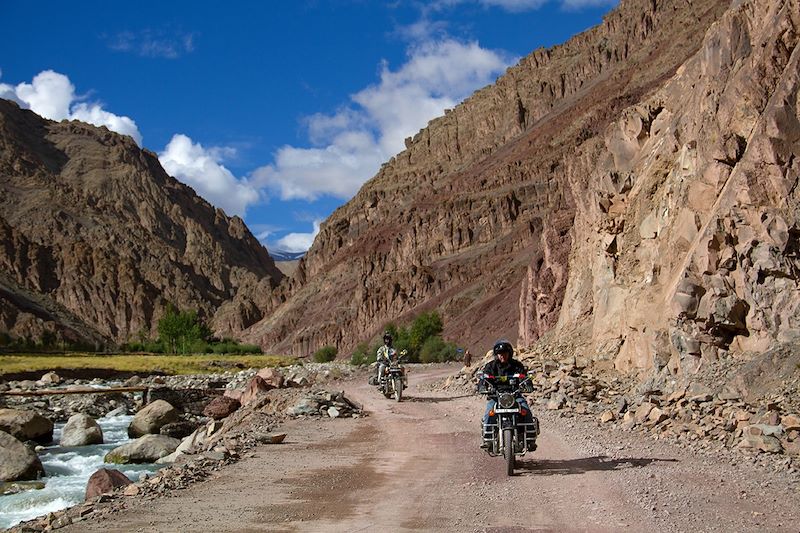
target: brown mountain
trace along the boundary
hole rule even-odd
[[[221,305],[243,290],[248,291],[259,285],[270,290],[282,277],[269,256],[238,217],[229,217],[196,195],[193,190],[164,173],[155,154],[138,148],[131,138],[78,122],[51,122],[6,100],[0,100],[0,329],[16,337],[40,338],[45,331],[68,340],[104,344],[123,342],[149,332],[169,302],[183,309],[193,309],[210,319]],[[240,329],[262,317],[256,312],[242,312],[237,319],[219,322],[219,333],[228,333],[233,325]]]
[[[447,337],[471,348],[485,348],[493,339],[505,336],[525,347],[545,333],[581,346],[583,353],[624,370],[642,369],[693,372],[705,361],[764,349],[800,338],[800,204],[797,187],[800,170],[799,40],[800,12],[799,0],[659,2],[626,0],[598,26],[551,50],[536,50],[498,80],[424,128],[349,202],[328,219],[297,272],[272,295],[263,320],[245,332],[245,337],[268,347],[304,355],[328,343],[346,349],[380,331],[389,320],[404,320],[421,311],[437,307],[445,317]]]

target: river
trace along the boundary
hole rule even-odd
[[[77,447],[62,447],[54,445],[47,447],[39,453],[46,475],[41,481],[45,482],[45,488],[37,490],[30,490],[10,495],[0,496],[0,528],[8,528],[20,522],[83,502],[87,482],[90,476],[101,467],[118,469],[135,482],[142,472],[152,473],[163,465],[146,464],[142,465],[106,465],[103,461],[105,454],[110,450],[130,440],[127,435],[127,428],[133,417],[129,415],[99,418],[97,422],[102,428],[105,444]],[[59,442],[64,423],[59,423],[54,426],[53,443]]]

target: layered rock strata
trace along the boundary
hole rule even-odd
[[[241,290],[248,293],[258,286],[272,288],[282,277],[269,256],[238,217],[229,217],[197,196],[194,191],[166,174],[154,153],[139,149],[132,139],[81,122],[50,122],[8,101],[0,100],[0,330],[14,337],[40,339],[47,333],[51,339],[94,344],[111,344],[149,335],[169,302],[183,309],[197,309],[201,316],[212,321],[221,335],[240,329],[262,317],[255,315],[213,320],[217,309]]]
[[[648,369],[693,373],[704,364],[732,354],[760,353],[777,344],[800,339],[800,257],[800,198],[796,189],[800,172],[800,107],[797,100],[800,81],[800,3],[793,1],[736,2],[706,33],[701,48],[653,95],[622,111],[594,143],[601,154],[593,170],[571,184],[577,207],[569,280],[557,330],[564,333],[582,327],[595,354],[604,353],[620,371]]]
[[[556,324],[572,268],[568,260],[576,235],[572,230],[574,218],[588,191],[588,179],[605,150],[601,140],[607,129],[630,105],[650,99],[700,47],[706,31],[729,4],[714,0],[695,2],[634,0],[621,3],[600,26],[581,34],[559,47],[532,52],[498,79],[406,141],[407,149],[385,164],[351,201],[331,215],[295,273],[266,303],[263,320],[245,332],[245,338],[268,348],[305,356],[324,345],[337,345],[342,352],[379,331],[389,320],[403,321],[422,311],[437,307],[446,322],[445,336],[477,350],[500,336],[529,342]]]

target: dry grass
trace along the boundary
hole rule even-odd
[[[128,372],[162,372],[166,374],[184,374],[217,373],[241,367],[261,368],[268,366],[284,366],[294,363],[296,359],[286,356],[264,355],[140,355],[132,354],[104,355],[80,353],[64,355],[38,354],[16,354],[0,355],[0,375],[19,372],[93,368],[110,369]]]

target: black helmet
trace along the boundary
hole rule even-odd
[[[513,355],[513,348],[510,342],[505,340],[501,340],[496,342],[493,348],[493,354],[496,356],[501,353],[508,353],[509,357]]]
[[[386,331],[383,336],[383,340],[385,344],[391,344],[393,339],[391,333],[388,331]]]

